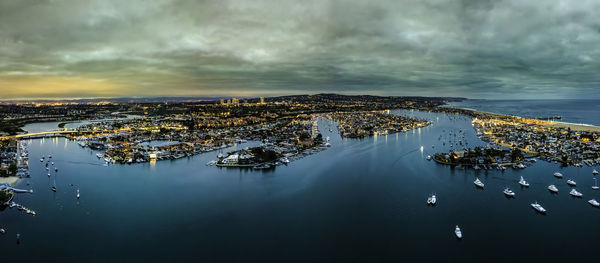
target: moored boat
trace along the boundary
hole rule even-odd
[[[600,203],[596,200],[594,199],[592,199],[587,202],[590,203],[592,206],[596,207],[600,207]]]
[[[571,186],[576,186],[576,182],[572,180],[568,179],[570,180],[567,180],[567,184]]]
[[[559,172],[555,172],[554,175],[555,177],[559,178],[563,178],[563,175]]]
[[[556,186],[552,184],[553,185],[549,185],[548,188],[548,190],[554,193],[558,193],[558,190]]]
[[[504,189],[503,192],[507,197],[514,197],[515,195],[515,193],[507,187],[507,188]]]
[[[572,189],[569,193],[571,195],[575,197],[582,197],[583,195],[582,193],[577,191],[576,189]]]
[[[529,183],[525,181],[523,177],[521,175],[519,182],[518,182],[521,186],[528,187],[529,187]]]
[[[536,202],[535,202],[531,204],[530,204],[532,208],[536,210],[537,212],[541,213],[545,213],[546,211],[546,209],[541,206],[541,205]]]
[[[475,185],[480,188],[484,188],[484,184],[478,179],[480,178],[476,178],[476,180],[474,182]]]
[[[458,239],[462,239],[462,232],[458,225],[456,225],[455,230],[455,234]]]

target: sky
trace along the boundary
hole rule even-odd
[[[173,0],[0,0],[0,99],[190,96],[228,96],[243,97],[297,94],[331,93],[409,96],[447,96],[494,99],[600,98],[600,20],[598,16],[600,1],[594,0],[489,0],[301,0],[248,0],[189,1]]]

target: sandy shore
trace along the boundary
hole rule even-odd
[[[575,124],[559,122],[555,122],[546,126],[560,128],[571,128],[571,130],[576,131],[598,132],[600,132],[600,127],[596,126],[579,124]]]
[[[15,176],[12,176],[8,177],[0,177],[0,183],[6,183],[14,186],[19,180],[20,178]]]

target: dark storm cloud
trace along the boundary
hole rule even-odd
[[[512,98],[599,97],[600,71],[600,23],[595,13],[600,7],[599,1],[498,1],[468,0],[312,1],[182,1],[173,0],[118,1],[0,0],[0,89],[2,98],[53,96],[235,95],[239,96],[326,92],[361,93],[400,95],[460,96],[490,98]],[[56,89],[56,93],[48,93],[49,88]]]

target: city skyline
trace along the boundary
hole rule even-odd
[[[312,1],[305,2],[269,1],[232,1],[202,2],[161,0],[157,1],[1,1],[0,9],[0,100],[58,99],[134,97],[265,97],[296,94],[333,93],[355,95],[462,97],[481,99],[515,99],[600,98],[597,90],[600,53],[600,28],[593,13],[600,7],[598,1],[547,1],[541,2],[507,1]]]

